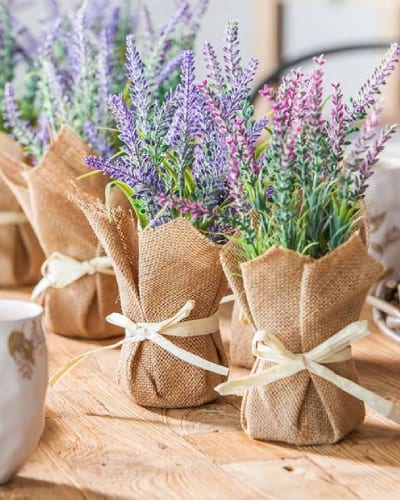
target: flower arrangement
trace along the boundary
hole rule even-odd
[[[122,146],[116,157],[110,160],[92,156],[86,159],[88,165],[109,175],[120,188],[128,195],[141,227],[156,227],[171,220],[182,217],[188,220],[200,231],[216,242],[226,242],[225,233],[230,231],[228,215],[231,211],[230,185],[233,181],[229,163],[230,145],[225,139],[225,123],[229,123],[229,130],[239,125],[250,141],[256,141],[267,123],[266,117],[254,123],[250,120],[253,110],[250,101],[250,85],[257,69],[257,61],[252,58],[246,66],[242,68],[238,45],[238,26],[235,21],[227,25],[225,36],[223,72],[219,67],[213,47],[207,42],[204,46],[204,55],[209,70],[210,90],[214,99],[218,101],[218,109],[204,89],[206,83],[196,84],[193,51],[185,51],[181,57],[180,81],[176,88],[170,91],[160,100],[151,97],[156,82],[148,76],[148,68],[141,58],[133,36],[127,38],[127,78],[134,83],[129,86],[128,105],[123,95],[114,95],[109,102]]]
[[[44,42],[36,59],[37,105],[41,110],[39,127],[29,128],[16,104],[13,86],[8,83],[5,88],[5,118],[10,129],[20,144],[24,146],[27,153],[37,163],[62,126],[66,123],[98,153],[110,155],[114,152],[115,145],[107,131],[111,124],[107,103],[110,93],[123,91],[125,83],[120,70],[121,61],[125,56],[125,37],[136,29],[136,18],[130,9],[130,1],[126,0],[122,9],[118,7],[108,10],[105,1],[100,5],[84,1],[74,17],[58,15],[54,24],[46,33]],[[186,46],[191,46],[198,26],[191,21],[196,10],[185,0],[181,0],[176,12],[169,22],[159,30],[154,29],[149,13],[145,10],[146,27],[144,33],[148,73],[154,84],[153,92],[163,92],[175,83],[177,62],[182,56],[181,51]],[[186,31],[178,32],[183,22],[187,22]],[[202,13],[207,5],[203,0],[200,4]]]
[[[46,30],[43,44],[39,49],[35,64],[35,77],[38,88],[36,99],[37,105],[41,110],[38,127],[28,127],[16,104],[13,86],[10,82],[5,86],[5,121],[19,143],[23,145],[27,154],[37,164],[44,152],[64,124],[67,124],[98,151],[109,152],[110,146],[105,139],[105,133],[97,128],[100,123],[107,125],[106,107],[108,94],[112,91],[113,77],[117,71],[113,64],[115,54],[118,50],[122,29],[126,29],[126,20],[120,18],[120,9],[113,9],[109,17],[103,9],[101,16],[97,10],[95,15],[89,7],[89,3],[85,0],[72,20],[68,17],[58,17],[51,28]],[[99,36],[101,43],[96,42]]]
[[[273,246],[286,248],[314,258],[320,258],[345,242],[359,225],[363,214],[364,193],[376,162],[386,143],[395,132],[395,126],[388,125],[381,128],[382,101],[379,97],[380,88],[392,71],[400,53],[399,44],[393,44],[373,74],[356,97],[345,104],[340,83],[333,83],[331,96],[323,98],[323,67],[326,61],[322,56],[314,59],[314,67],[308,75],[295,68],[285,77],[276,92],[267,86],[260,92],[272,105],[272,122],[268,126],[268,137],[261,145],[257,146],[244,127],[244,120],[230,121],[231,131],[226,126],[226,117],[219,111],[218,103],[210,92],[209,105],[220,121],[220,129],[230,147],[229,177],[231,181],[230,195],[232,206],[229,216],[229,223],[240,231],[239,241],[248,261],[260,255]],[[329,118],[323,115],[330,101]]]

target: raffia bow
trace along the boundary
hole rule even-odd
[[[39,296],[49,287],[59,288],[63,288],[78,280],[86,275],[92,275],[96,273],[100,273],[110,275],[114,275],[114,273],[111,259],[106,256],[101,256],[85,261],[78,260],[58,252],[53,252],[43,264],[41,268],[41,273],[43,277],[35,287],[31,295],[32,301]]]
[[[289,351],[274,335],[261,331],[256,332],[252,346],[253,354],[259,359],[277,364],[265,370],[221,384],[214,389],[222,395],[242,393],[247,390],[258,387],[268,385],[306,370],[335,385],[345,392],[367,404],[371,408],[393,421],[400,424],[400,407],[350,380],[335,373],[325,365],[331,363],[341,362],[351,359],[351,344],[363,338],[369,334],[367,321],[359,321],[351,324],[313,349],[306,353],[300,353],[296,354]]]
[[[168,319],[157,323],[135,323],[124,315],[117,313],[110,314],[106,319],[110,323],[125,329],[125,338],[122,340],[111,345],[87,352],[75,358],[68,363],[53,376],[50,381],[50,386],[54,386],[63,376],[79,363],[89,356],[105,351],[117,348],[125,344],[147,341],[153,342],[173,355],[182,360],[199,368],[226,376],[229,371],[227,367],[216,364],[178,347],[170,341],[164,337],[164,335],[185,338],[212,334],[219,329],[219,317],[218,312],[207,318],[187,321],[183,323],[181,322],[187,318],[194,307],[195,303],[193,300],[189,300],[175,315]]]
[[[25,224],[29,221],[28,220],[26,216],[23,212],[19,211],[1,211],[0,214],[0,226],[11,225],[18,225]]]

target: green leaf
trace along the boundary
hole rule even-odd
[[[172,178],[175,184],[178,182],[178,174],[166,159],[167,158],[163,158],[162,161],[163,164]]]
[[[78,181],[91,177],[98,174],[103,173],[102,170],[94,170],[90,171],[85,173],[85,174],[80,175],[75,179]]]
[[[194,192],[196,185],[194,179],[194,178],[190,169],[185,169],[184,173],[185,187],[185,192],[187,189],[188,194],[190,194]]]

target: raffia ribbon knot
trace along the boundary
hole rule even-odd
[[[21,211],[0,211],[0,226],[7,225],[20,225],[28,223],[28,220],[25,214]]]
[[[196,320],[182,321],[187,318],[194,307],[195,303],[193,300],[189,300],[174,316],[158,323],[136,323],[122,314],[118,313],[112,313],[106,318],[109,323],[125,329],[125,338],[122,340],[111,345],[87,352],[75,358],[68,363],[51,378],[50,382],[50,386],[54,386],[64,375],[80,362],[89,356],[119,347],[126,344],[148,341],[153,342],[176,357],[186,362],[202,369],[226,376],[229,371],[227,367],[219,365],[178,347],[163,336],[170,336],[186,338],[211,334],[217,331],[219,327],[219,317],[218,312],[209,317]]]
[[[349,325],[339,332],[306,353],[292,353],[273,335],[261,330],[255,333],[252,345],[253,354],[258,358],[276,364],[270,368],[218,385],[215,390],[222,395],[242,393],[247,390],[258,387],[268,385],[306,370],[333,384],[354,397],[362,401],[375,410],[395,422],[400,423],[400,407],[350,380],[337,374],[325,365],[332,363],[342,362],[351,359],[351,344],[363,338],[369,334],[367,321],[358,321]]]
[[[43,277],[33,290],[31,298],[33,300],[40,296],[48,287],[63,288],[78,280],[86,275],[92,275],[99,273],[110,275],[114,275],[114,273],[111,259],[106,256],[99,256],[86,261],[81,261],[65,255],[59,252],[53,252],[43,264],[41,268],[41,273]]]

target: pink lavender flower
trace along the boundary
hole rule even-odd
[[[365,121],[361,127],[360,132],[347,154],[345,161],[345,167],[348,172],[355,172],[358,170],[366,152],[369,148],[371,142],[374,138],[378,130],[381,123],[380,117],[383,109],[383,101],[379,100],[375,105],[367,116]]]
[[[270,103],[274,103],[275,101],[276,95],[276,91],[271,87],[267,84],[265,84],[263,88],[259,91],[259,93],[261,96],[266,98]]]
[[[373,174],[373,167],[378,161],[379,154],[384,150],[386,144],[396,131],[396,126],[391,126],[387,126],[380,132],[378,136],[369,147],[366,152],[365,157],[362,161],[356,174],[353,182],[354,182],[353,196],[357,198],[363,196],[368,186],[367,181]]]
[[[309,131],[308,135],[310,140],[315,144],[318,140],[318,137],[324,124],[322,117],[323,89],[323,82],[324,74],[322,68],[326,61],[322,55],[313,59],[315,64],[309,76],[309,85],[307,99],[307,123],[309,127]],[[296,92],[296,87],[293,92]]]
[[[400,43],[393,43],[390,47],[379,65],[375,69],[372,75],[360,89],[356,98],[352,100],[350,105],[346,107],[346,118],[347,122],[351,123],[358,119],[365,117],[368,110],[371,106],[375,104],[377,96],[380,94],[381,88],[386,82],[388,77],[392,74],[399,59],[400,51]]]
[[[202,203],[197,201],[191,201],[191,200],[174,195],[168,195],[166,192],[158,196],[158,202],[160,206],[179,211],[183,215],[189,215],[195,218],[207,217],[211,215],[210,208],[206,206]]]
[[[345,106],[343,100],[343,94],[339,83],[332,83],[331,86],[333,88],[332,101],[332,106],[330,114],[330,118],[331,118],[328,130],[329,137],[331,141],[332,149],[335,156],[339,158],[343,155],[343,149],[345,141],[346,128],[345,119]]]

